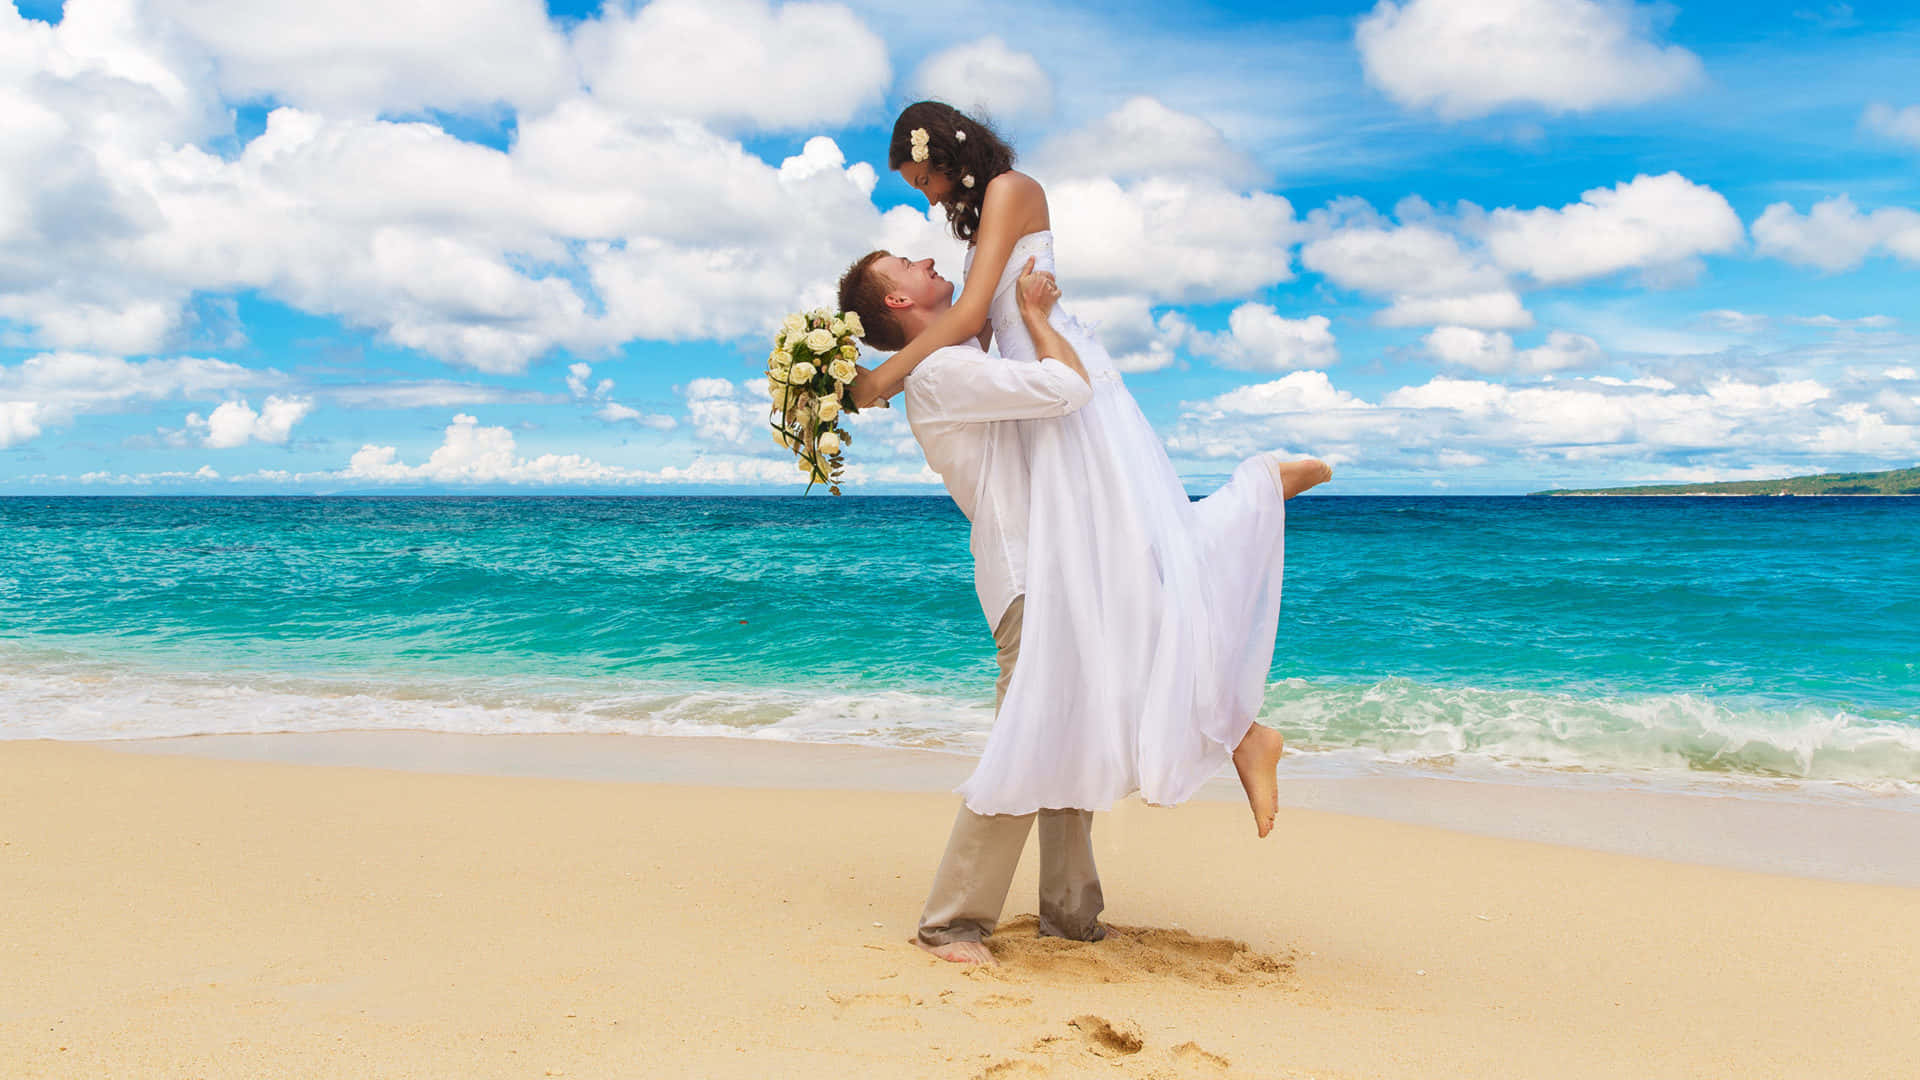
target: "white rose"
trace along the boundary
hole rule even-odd
[[[792,365],[788,373],[788,382],[797,385],[803,385],[809,382],[815,375],[817,370],[813,364],[803,361]]]
[[[836,318],[830,321],[828,327],[829,332],[836,338],[840,337],[848,331],[845,323],[842,319]]]
[[[833,350],[836,344],[836,336],[826,329],[817,329],[809,332],[805,338],[805,344],[810,351],[817,356],[822,356]]]
[[[857,337],[864,337],[864,327],[858,314],[854,312],[846,312],[844,316],[844,321],[848,331]]]
[[[815,408],[817,419],[824,421],[832,421],[841,413],[841,406],[837,399],[826,397],[818,401]]]
[[[847,360],[852,361],[857,361],[860,355],[859,350],[856,346],[849,344],[841,347],[839,351],[841,356]]]
[[[783,328],[791,334],[803,331],[806,327],[805,320],[802,315],[796,313],[787,315],[783,322]]]
[[[817,447],[822,454],[830,456],[838,453],[841,448],[841,440],[837,433],[829,431],[819,436]]]
[[[792,367],[793,359],[791,353],[784,350],[775,351],[770,357],[768,369],[771,372],[778,372],[783,373]]]
[[[832,362],[827,369],[832,378],[841,383],[848,383],[854,380],[858,373],[854,363],[845,359],[837,359]]]

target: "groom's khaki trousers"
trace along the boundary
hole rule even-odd
[[[990,934],[997,924],[1030,829],[1038,817],[1040,844],[1039,933],[1079,940],[1100,940],[1107,932],[1097,919],[1105,905],[1091,847],[1092,812],[1079,810],[1046,810],[1024,815],[980,815],[961,806],[918,928],[918,939],[931,945],[980,940]],[[996,688],[996,711],[1003,700],[1019,653],[1025,596],[1014,599],[994,632],[1000,673]]]

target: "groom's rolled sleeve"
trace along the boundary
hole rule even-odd
[[[1041,419],[1067,415],[1086,405],[1093,395],[1089,383],[1062,362],[1048,357],[1037,362],[1013,361],[977,353],[928,357],[908,378],[908,407],[934,413],[949,422],[987,422],[1022,419]]]

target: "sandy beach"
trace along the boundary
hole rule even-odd
[[[1031,937],[1032,850],[995,943],[1002,967],[968,970],[930,959],[908,939],[957,799],[936,789],[949,767],[916,759],[757,746],[730,772],[729,743],[708,739],[673,771],[684,779],[463,775],[457,753],[422,754],[381,769],[301,750],[305,764],[133,751],[113,744],[0,742],[0,1076],[13,1077],[1909,1077],[1920,1048],[1920,888],[1686,863],[1290,806],[1269,841],[1256,841],[1242,804],[1201,800],[1171,811],[1124,805],[1095,832],[1115,935],[1094,946]],[[1917,834],[1905,815],[1812,807],[1792,812],[1837,836],[1847,814],[1871,840],[1849,857],[1910,866]],[[1616,829],[1711,837],[1718,799],[1635,811]],[[1595,791],[1590,807],[1633,801]],[[1764,822],[1742,837],[1764,848]]]

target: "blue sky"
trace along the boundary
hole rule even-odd
[[[1393,0],[1375,5],[1097,5],[987,3],[935,12],[869,4],[427,2],[265,6],[245,0],[75,0],[0,8],[0,102],[11,131],[0,165],[0,493],[634,492],[791,491],[799,477],[764,433],[763,341],[785,311],[824,302],[840,267],[873,245],[935,256],[957,277],[960,251],[884,165],[884,139],[899,106],[926,95],[988,110],[1050,192],[1067,304],[1099,327],[1183,475],[1201,491],[1247,454],[1274,448],[1332,459],[1344,492],[1483,492],[1911,466],[1920,455],[1920,303],[1920,16],[1896,4],[1643,4],[1582,0]],[[937,493],[897,412],[857,420],[852,491]]]

